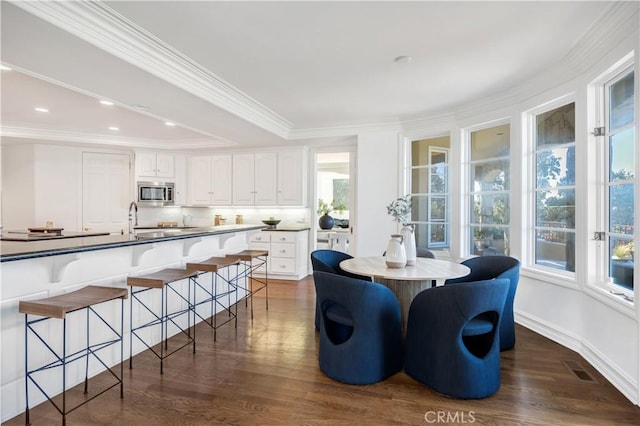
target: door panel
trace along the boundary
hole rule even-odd
[[[128,155],[122,154],[111,154],[83,153],[83,227],[92,231],[105,232],[117,232],[128,230],[128,207],[131,200],[130,181],[130,159]]]

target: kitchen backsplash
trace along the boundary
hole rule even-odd
[[[311,210],[307,208],[214,208],[188,207],[166,207],[158,208],[140,207],[138,211],[138,226],[155,226],[160,222],[177,222],[177,226],[214,226],[214,216],[219,215],[226,220],[226,224],[235,224],[237,215],[242,215],[243,224],[262,224],[261,220],[265,220],[273,217],[282,221],[280,225],[308,225],[310,221]]]

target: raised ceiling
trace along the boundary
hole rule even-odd
[[[615,2],[216,2],[199,1],[1,2],[2,62],[15,70],[2,73],[2,136],[81,141],[163,148],[249,147],[305,143],[305,138],[348,137],[363,129],[395,126],[433,114],[455,111],[467,104],[508,92],[567,58],[594,25],[617,7]],[[39,99],[51,106],[49,114],[34,114],[32,106]],[[110,111],[96,101],[107,98],[117,104]],[[412,58],[407,64],[393,59],[406,54]],[[105,127],[107,121],[120,128],[116,134]],[[178,125],[170,129],[163,124],[168,120]]]

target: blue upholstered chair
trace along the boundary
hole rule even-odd
[[[429,250],[425,248],[421,247],[416,247],[416,256],[419,257],[426,258],[430,258],[434,259],[435,257],[435,255]]]
[[[510,282],[509,290],[500,327],[500,350],[503,351],[513,348],[515,344],[515,330],[513,308],[514,300],[519,280],[520,270],[520,261],[512,257],[495,255],[471,258],[461,263],[471,268],[470,274],[464,277],[446,280],[445,285],[465,282],[485,280],[496,278],[508,278]]]
[[[314,272],[319,271],[337,274],[363,280],[371,281],[371,278],[349,273],[343,270],[338,265],[344,260],[353,258],[350,255],[343,252],[326,249],[320,249],[312,252],[310,256],[311,258],[312,268]],[[318,331],[320,327],[319,309],[317,305],[316,307],[315,320],[315,327]]]
[[[435,259],[435,255],[429,250],[425,248],[421,247],[416,247],[416,256],[418,257]],[[386,254],[386,250],[384,253],[383,251],[383,256],[387,255]]]
[[[407,325],[404,371],[410,376],[441,394],[453,397],[466,399],[483,398],[491,395],[499,389],[500,377],[499,323],[509,287],[509,280],[504,278],[436,287],[423,291],[416,296],[410,307]]]
[[[350,273],[341,269],[339,265],[341,261],[353,258],[352,256],[346,253],[328,249],[320,249],[312,252],[310,256],[314,272],[317,271],[327,272],[359,279],[371,281],[370,277],[366,277]]]
[[[325,272],[314,272],[314,279],[320,314],[319,367],[328,377],[341,382],[351,384],[368,384],[380,381],[394,374],[402,369],[402,359],[403,345],[400,307],[396,296],[386,287],[380,284]]]

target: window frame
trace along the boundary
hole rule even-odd
[[[506,194],[509,201],[509,217],[508,224],[498,224],[490,227],[503,228],[508,231],[510,241],[513,230],[513,221],[511,217],[511,208],[513,200],[513,157],[512,142],[513,124],[510,116],[475,125],[462,129],[463,135],[463,160],[461,163],[464,169],[461,195],[462,199],[461,206],[463,210],[464,214],[463,226],[461,227],[462,233],[460,240],[462,244],[461,255],[465,258],[479,256],[472,251],[472,244],[474,240],[472,236],[472,227],[478,224],[472,224],[472,211],[473,205],[472,198],[474,194],[480,193],[489,195]],[[509,153],[505,156],[487,158],[480,160],[471,160],[471,142],[473,133],[505,125],[509,125]],[[472,184],[472,167],[477,164],[489,162],[499,160],[500,161],[504,160],[508,162],[509,178],[509,189],[505,191],[475,191]],[[509,255],[513,249],[510,245],[509,252],[503,255]]]
[[[427,198],[426,208],[424,220],[410,220],[413,225],[425,225],[426,227],[428,249],[437,253],[449,253],[451,249],[451,237],[452,233],[451,228],[451,205],[452,201],[451,192],[451,134],[444,134],[420,137],[407,138],[406,174],[407,178],[407,192],[413,197],[419,196]],[[436,167],[431,164],[431,153],[435,151],[442,152],[446,155],[446,180],[445,184],[446,190],[444,193],[432,193],[431,188],[432,170]],[[427,163],[414,166],[412,160],[412,149],[413,143],[426,140],[440,139],[443,138],[448,138],[449,142],[449,147],[429,146],[427,152]],[[446,217],[444,222],[434,222],[430,220],[431,214],[431,203],[432,197],[441,198],[445,198],[446,208]],[[426,171],[427,177],[427,192],[412,192],[413,180],[412,174],[414,170],[422,170]],[[437,243],[434,245],[429,245],[431,237],[431,225],[444,225],[445,229],[445,243]]]
[[[529,274],[549,282],[572,288],[577,288],[577,270],[579,266],[576,262],[576,271],[563,270],[541,265],[536,263],[536,234],[537,228],[536,215],[537,203],[536,196],[538,191],[537,182],[537,116],[546,112],[574,103],[577,122],[578,106],[575,93],[571,93],[556,98],[528,110],[524,112],[527,146],[526,166],[528,170],[527,177],[527,201],[522,203],[526,208],[526,235],[523,241],[525,257],[523,270],[526,269]],[[574,137],[575,156],[576,160],[575,168],[579,168],[578,161],[580,150],[578,143],[579,136],[576,125]],[[580,187],[578,179],[573,185],[575,193],[574,205],[578,205],[578,199],[580,195]],[[578,242],[578,225],[577,217],[573,217],[575,221],[574,230],[574,239]],[[574,257],[577,257],[577,250],[574,250]]]
[[[586,287],[591,290],[606,303],[610,303],[614,306],[621,306],[627,309],[635,309],[635,296],[639,274],[636,265],[638,261],[634,260],[634,289],[630,290],[609,281],[609,239],[608,235],[604,240],[596,240],[596,232],[602,232],[609,233],[609,200],[608,196],[609,182],[609,134],[608,130],[609,120],[609,115],[606,89],[612,84],[626,76],[629,72],[634,72],[634,109],[635,144],[634,213],[634,244],[638,245],[638,236],[635,231],[640,221],[637,214],[639,202],[638,167],[639,150],[638,145],[639,136],[638,128],[639,106],[640,102],[638,94],[638,72],[632,51],[588,84],[589,94],[588,102],[589,114],[589,144],[593,144],[594,148],[590,152],[588,165],[597,170],[597,180],[594,185],[588,188],[594,192],[589,201],[589,208],[594,210],[594,216],[590,221],[590,239],[594,244],[588,251],[588,259],[594,263],[589,269]],[[593,128],[605,127],[605,134],[600,136],[593,135]]]

